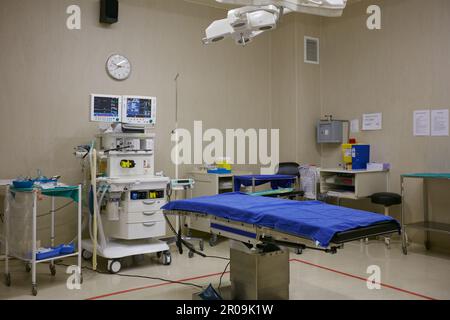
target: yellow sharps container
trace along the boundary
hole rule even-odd
[[[343,163],[346,170],[351,170],[352,166],[352,148],[355,143],[356,145],[356,141],[354,139],[350,139],[350,141],[351,142],[342,144]]]

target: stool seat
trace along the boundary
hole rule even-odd
[[[394,205],[398,205],[402,203],[402,200],[401,195],[394,193],[382,192],[384,193],[378,193],[374,194],[370,197],[372,202],[372,203],[382,205],[386,207],[389,207]]]

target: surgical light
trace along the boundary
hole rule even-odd
[[[275,29],[280,18],[284,14],[292,12],[299,12],[309,14],[332,17],[341,16],[346,6],[347,0],[215,0],[221,3],[239,5],[245,5],[244,7],[231,10],[228,13],[227,18],[215,21],[206,29],[206,36],[203,40],[203,44],[211,44],[222,40],[228,37],[233,38],[238,45],[246,45],[255,37],[266,31]]]
[[[272,5],[268,6],[258,7],[251,6],[230,10],[226,19],[214,21],[206,30],[206,36],[203,40],[203,44],[209,44],[217,42],[227,37],[233,38],[237,44],[244,45],[251,41],[256,36],[260,34],[264,31],[270,30],[276,28],[277,22],[280,16],[280,9]]]

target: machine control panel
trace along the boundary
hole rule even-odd
[[[130,199],[133,200],[139,200],[158,199],[164,199],[165,197],[165,190],[152,190],[138,191],[134,191],[130,192]]]

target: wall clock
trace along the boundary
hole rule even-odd
[[[106,64],[106,68],[108,73],[112,78],[116,80],[121,81],[125,80],[129,78],[132,70],[130,61],[125,56],[118,54],[114,54],[109,57]]]

